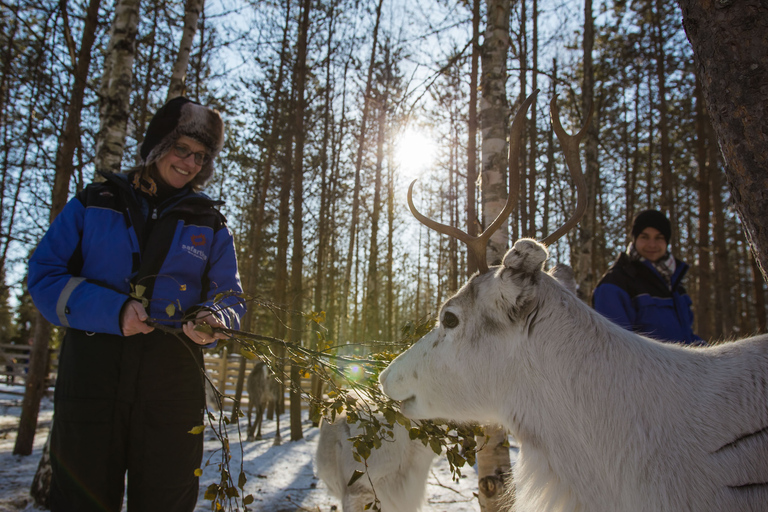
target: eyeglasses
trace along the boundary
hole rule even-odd
[[[191,154],[193,155],[195,165],[201,166],[210,160],[210,155],[204,152],[192,152],[192,150],[186,146],[178,144],[180,145],[174,145],[173,150],[176,156],[182,159],[186,158]]]

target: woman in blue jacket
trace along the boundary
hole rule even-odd
[[[51,436],[52,479],[50,501],[52,511],[121,511],[127,472],[127,504],[130,511],[192,511],[198,498],[198,481],[194,473],[202,461],[203,437],[188,432],[202,423],[205,406],[201,348],[226,336],[195,330],[197,324],[237,329],[244,309],[233,238],[214,200],[199,191],[213,174],[213,162],[223,145],[224,125],[218,112],[179,96],[162,106],[151,120],[140,151],[143,164],[125,174],[108,174],[103,182],[92,183],[69,202],[53,222],[30,260],[28,286],[35,304],[50,322],[67,328],[61,350],[54,400],[55,419]]]
[[[658,340],[697,345],[703,344],[703,340],[693,333],[692,301],[681,284],[689,266],[676,258],[667,250],[672,226],[663,213],[655,210],[645,210],[634,218],[632,230],[632,241],[625,252],[621,254],[601,279],[593,293],[593,305],[596,310],[622,327]]]

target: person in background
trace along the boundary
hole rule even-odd
[[[617,324],[629,330],[662,341],[676,342],[692,345],[704,345],[703,340],[693,333],[693,321],[692,302],[681,283],[688,269],[688,265],[674,257],[668,250],[671,233],[671,224],[664,214],[656,210],[644,210],[634,218],[631,234],[632,239],[625,252],[621,253],[599,282],[592,295],[594,309]]]
[[[91,183],[65,206],[43,237],[30,260],[28,286],[35,304],[48,321],[65,328],[54,395],[55,416],[50,445],[52,472],[50,503],[52,511],[121,511],[127,472],[127,506],[129,511],[193,511],[198,498],[198,477],[194,474],[202,462],[203,436],[189,431],[202,424],[205,405],[202,349],[227,336],[220,332],[196,330],[198,324],[237,329],[244,308],[233,237],[217,207],[222,204],[199,192],[214,173],[214,160],[224,144],[224,126],[219,112],[181,97],[169,101],[153,116],[140,149],[142,164],[123,174],[104,174],[105,181]]]

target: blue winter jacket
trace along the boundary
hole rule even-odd
[[[129,183],[127,175],[108,174],[106,182],[90,184],[67,204],[51,225],[29,261],[28,288],[35,304],[47,320],[54,324],[86,331],[121,335],[120,312],[133,290],[149,300],[149,318],[178,328],[182,319],[190,320],[199,308],[207,308],[215,312],[221,321],[230,328],[238,329],[240,316],[246,311],[242,300],[234,295],[242,292],[238,271],[233,237],[215,206],[221,204],[200,193],[195,193],[186,188],[154,208]]]
[[[694,334],[692,327],[693,323],[692,302],[681,283],[689,267],[683,262],[676,259],[676,268],[671,278],[671,289],[667,285],[663,278],[649,261],[631,261],[627,253],[622,253],[602,278],[593,292],[593,308],[617,324],[629,330],[662,341],[670,341],[696,345],[703,344],[703,340]]]

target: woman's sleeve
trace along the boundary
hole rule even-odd
[[[628,293],[620,287],[616,285],[608,283],[598,284],[593,293],[593,304],[595,310],[615,323],[628,330],[632,330],[636,320],[636,315]]]
[[[219,318],[229,329],[240,329],[240,320],[246,311],[245,302],[242,296],[243,291],[240,280],[233,236],[225,225],[215,233],[208,273],[208,300],[200,306],[216,313]]]
[[[74,328],[87,331],[122,335],[119,323],[120,311],[128,296],[104,285],[80,276],[82,261],[82,237],[85,212],[85,206],[78,198],[70,200],[60,214],[56,217],[36,248],[29,262],[28,289],[35,305],[46,319],[55,325]]]

